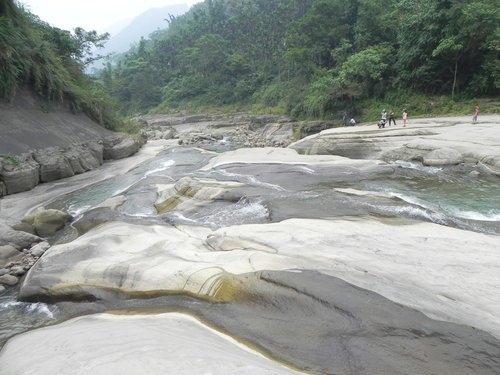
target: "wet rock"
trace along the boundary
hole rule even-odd
[[[7,194],[13,194],[33,189],[39,182],[40,178],[39,174],[40,166],[32,157],[31,153],[27,153],[6,159],[6,158],[3,159],[2,168],[0,171],[0,178],[5,186]]]
[[[4,286],[0,285],[0,294],[2,294],[6,289]]]
[[[9,269],[5,268],[0,268],[0,276],[1,276],[5,275],[9,273]]]
[[[18,283],[19,279],[15,276],[7,274],[6,275],[0,276],[0,285],[3,285],[12,286]]]
[[[429,166],[457,165],[458,164],[463,163],[464,159],[462,154],[456,150],[451,148],[441,148],[433,151],[424,156],[423,160],[423,164]]]
[[[482,158],[478,163],[478,167],[483,171],[489,174],[493,174],[499,176],[500,176],[500,156],[498,155],[493,155]]]
[[[44,209],[42,208],[27,216],[23,218],[22,222],[32,225],[34,227],[37,234],[42,237],[48,237],[53,235],[59,230],[63,228],[72,218],[72,216],[64,212],[58,210],[52,209]]]
[[[47,182],[73,176],[75,174],[69,160],[65,157],[63,149],[56,147],[45,148],[34,152],[33,156],[40,166],[40,182]]]

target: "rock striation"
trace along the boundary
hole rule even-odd
[[[40,183],[48,182],[74,176],[97,168],[103,164],[104,160],[113,160],[125,158],[135,154],[144,143],[145,139],[141,137],[135,139],[123,134],[117,134],[102,140],[80,143],[74,143],[66,147],[49,147],[18,155],[0,155],[0,196],[8,195],[30,190]]]
[[[171,115],[147,115],[134,119],[142,125],[142,132],[149,140],[170,139],[178,139],[180,145],[200,145],[218,142],[224,143],[229,142],[235,145],[245,147],[285,147],[293,141],[297,129],[301,128],[302,124],[284,116],[239,114],[227,115],[205,114],[193,115],[175,114]]]
[[[389,162],[400,161],[418,162],[430,166],[452,166],[464,163],[478,166],[482,172],[500,176],[500,155],[497,151],[500,147],[500,117],[495,115],[484,116],[480,124],[472,126],[469,118],[459,117],[453,117],[433,119],[414,119],[407,128],[397,127],[390,127],[383,129],[377,129],[375,125],[371,125],[326,130],[293,143],[289,147],[294,149],[303,154],[325,154],[338,155],[356,159],[377,159]]]

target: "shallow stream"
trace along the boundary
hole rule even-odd
[[[323,218],[364,216],[369,215],[427,221],[474,231],[500,235],[500,184],[498,178],[483,177],[468,170],[430,168],[408,163],[396,163],[389,165],[382,165],[363,174],[353,167],[270,164],[229,164],[207,171],[199,171],[216,154],[198,149],[178,147],[167,151],[123,175],[88,186],[50,202],[47,207],[68,211],[78,219],[84,217],[87,211],[111,197],[122,194],[127,195],[127,202],[118,209],[123,216],[141,222],[162,222],[176,224],[198,225],[218,228],[240,224],[276,222],[291,218]],[[154,207],[157,185],[171,185],[183,177],[188,177],[240,182],[243,186],[229,190],[220,198],[195,210],[173,211],[158,216]],[[74,305],[69,310],[62,305],[16,302],[16,290],[11,290],[0,297],[0,346],[10,337],[21,332],[49,324],[53,324],[78,314],[78,307]],[[88,305],[80,313],[89,311]]]

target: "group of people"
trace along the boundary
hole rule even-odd
[[[349,121],[349,113],[346,111],[345,110],[342,117],[342,121],[345,127],[346,126],[355,126],[356,124],[356,122],[354,118],[352,116]]]
[[[385,128],[387,121],[390,127],[392,123],[396,126],[395,114],[392,110],[388,113],[384,108],[381,113],[380,119],[377,124],[379,128]],[[349,116],[348,112],[344,111],[342,119],[344,126],[356,126],[356,121],[351,117],[349,121]],[[472,123],[476,125],[480,111],[479,105],[475,105],[474,112]],[[403,109],[402,115],[403,127],[406,127],[408,120],[408,113],[406,109]]]
[[[392,122],[396,127],[395,113],[391,110],[388,114],[384,108],[381,113],[381,117],[377,125],[378,125],[379,128],[385,128],[386,123],[387,125],[387,119],[390,127]],[[403,126],[406,127],[408,119],[408,114],[406,109],[404,109],[402,114]]]

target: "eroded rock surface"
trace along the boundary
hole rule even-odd
[[[464,163],[476,164],[480,163],[485,166],[484,170],[494,174],[500,175],[500,158],[499,149],[500,121],[497,115],[484,116],[480,124],[472,126],[469,118],[416,119],[412,120],[407,128],[393,127],[377,130],[376,125],[370,125],[326,130],[293,143],[290,147],[303,154],[328,154],[339,155],[359,159],[378,159],[390,162],[398,160],[422,162],[426,165],[442,165],[446,166]]]

